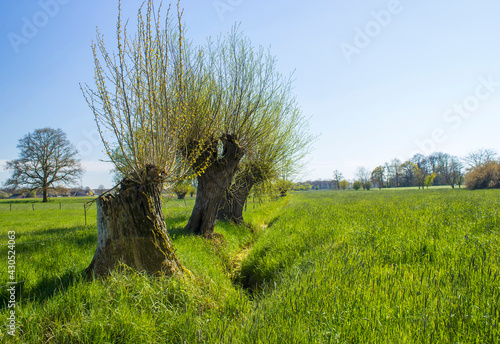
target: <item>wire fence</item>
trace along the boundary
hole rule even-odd
[[[79,199],[81,200],[69,201],[51,201],[46,203],[34,201],[11,201],[13,202],[4,201],[0,202],[0,212],[24,211],[31,210],[29,211],[52,210],[68,210],[80,208],[89,200],[86,199]]]

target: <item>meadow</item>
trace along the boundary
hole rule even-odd
[[[95,205],[88,210],[85,228],[82,199],[56,199],[48,204],[30,201],[10,201],[0,201],[0,286],[8,283],[7,258],[8,231],[16,231],[17,332],[14,338],[6,334],[6,327],[0,328],[0,341],[19,343],[498,343],[500,339],[500,190],[471,191],[432,188],[428,190],[368,191],[313,191],[293,193],[287,197],[261,203],[250,203],[244,214],[247,224],[238,226],[218,222],[215,231],[223,235],[224,239],[208,240],[182,232],[194,203],[193,199],[167,201],[164,210],[165,218],[179,258],[190,272],[170,278],[145,276],[124,267],[104,280],[87,281],[81,276],[93,257],[97,238]],[[0,324],[6,323],[8,292],[4,286],[0,290]]]

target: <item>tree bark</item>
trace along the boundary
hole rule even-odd
[[[183,269],[176,256],[171,242],[167,233],[161,205],[161,194],[162,184],[155,177],[146,185],[141,185],[126,179],[122,181],[120,191],[115,195],[108,194],[100,196],[97,200],[97,221],[98,237],[97,248],[92,261],[86,270],[88,278],[107,276],[120,262],[140,271],[145,271],[150,274],[160,274],[171,275]],[[154,176],[155,170],[151,168],[150,172]]]
[[[211,162],[198,177],[197,195],[193,211],[185,230],[200,235],[207,237],[211,237],[213,233],[218,211],[224,196],[225,192],[230,185],[239,163],[244,153],[242,148],[238,144],[233,137],[227,135],[221,138],[223,145],[223,151],[220,157],[217,154],[217,140],[214,141],[210,148],[209,154]],[[195,170],[200,169],[196,165]]]
[[[224,198],[218,212],[217,218],[221,220],[230,221],[236,224],[243,223],[243,208],[252,188],[255,183],[255,179],[252,173],[244,173],[241,177],[237,179],[233,186],[226,190]]]
[[[44,186],[42,189],[43,198],[43,202],[48,202],[48,190],[47,186]]]

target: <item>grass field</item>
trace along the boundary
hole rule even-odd
[[[102,281],[87,282],[82,279],[82,271],[91,261],[96,246],[95,205],[87,213],[88,228],[84,226],[83,201],[55,201],[49,204],[15,203],[11,211],[8,203],[0,202],[0,285],[7,285],[7,231],[16,231],[16,280],[20,282],[17,291],[17,333],[13,342],[26,343],[398,343],[498,343],[500,339],[500,192],[493,190],[472,192],[467,190],[432,189],[391,192],[366,191],[352,192],[313,191],[293,194],[284,199],[255,206],[251,203],[245,215],[248,226],[235,226],[223,223],[217,224],[216,231],[224,235],[225,241],[211,241],[182,233],[194,200],[168,202],[165,209],[166,221],[179,257],[191,273],[171,278],[153,278],[125,269]],[[8,296],[7,288],[1,288],[0,306],[5,309]],[[12,341],[5,326],[0,331],[0,340]],[[6,323],[8,309],[0,311],[0,323]]]

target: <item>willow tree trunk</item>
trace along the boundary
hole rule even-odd
[[[185,229],[193,233],[207,237],[211,237],[213,233],[218,211],[226,191],[231,184],[233,177],[236,172],[239,163],[243,155],[243,151],[236,141],[229,135],[222,138],[223,146],[223,153],[219,158],[217,155],[216,143],[215,148],[210,154],[214,155],[211,163],[205,168],[203,173],[197,178],[198,182],[196,202],[191,216]]]
[[[181,270],[181,265],[175,254],[172,244],[167,233],[161,206],[161,183],[153,182],[147,185],[140,185],[134,182],[123,180],[119,192],[115,195],[102,195],[97,200],[97,221],[98,237],[97,248],[92,261],[86,271],[88,278],[105,276],[121,262],[139,271],[145,271],[150,274],[160,274],[171,275]]]
[[[238,178],[233,186],[225,192],[225,196],[218,212],[218,219],[232,222],[236,224],[240,224],[244,221],[243,214],[244,205],[255,182],[254,177],[249,173],[245,173],[242,177]]]

